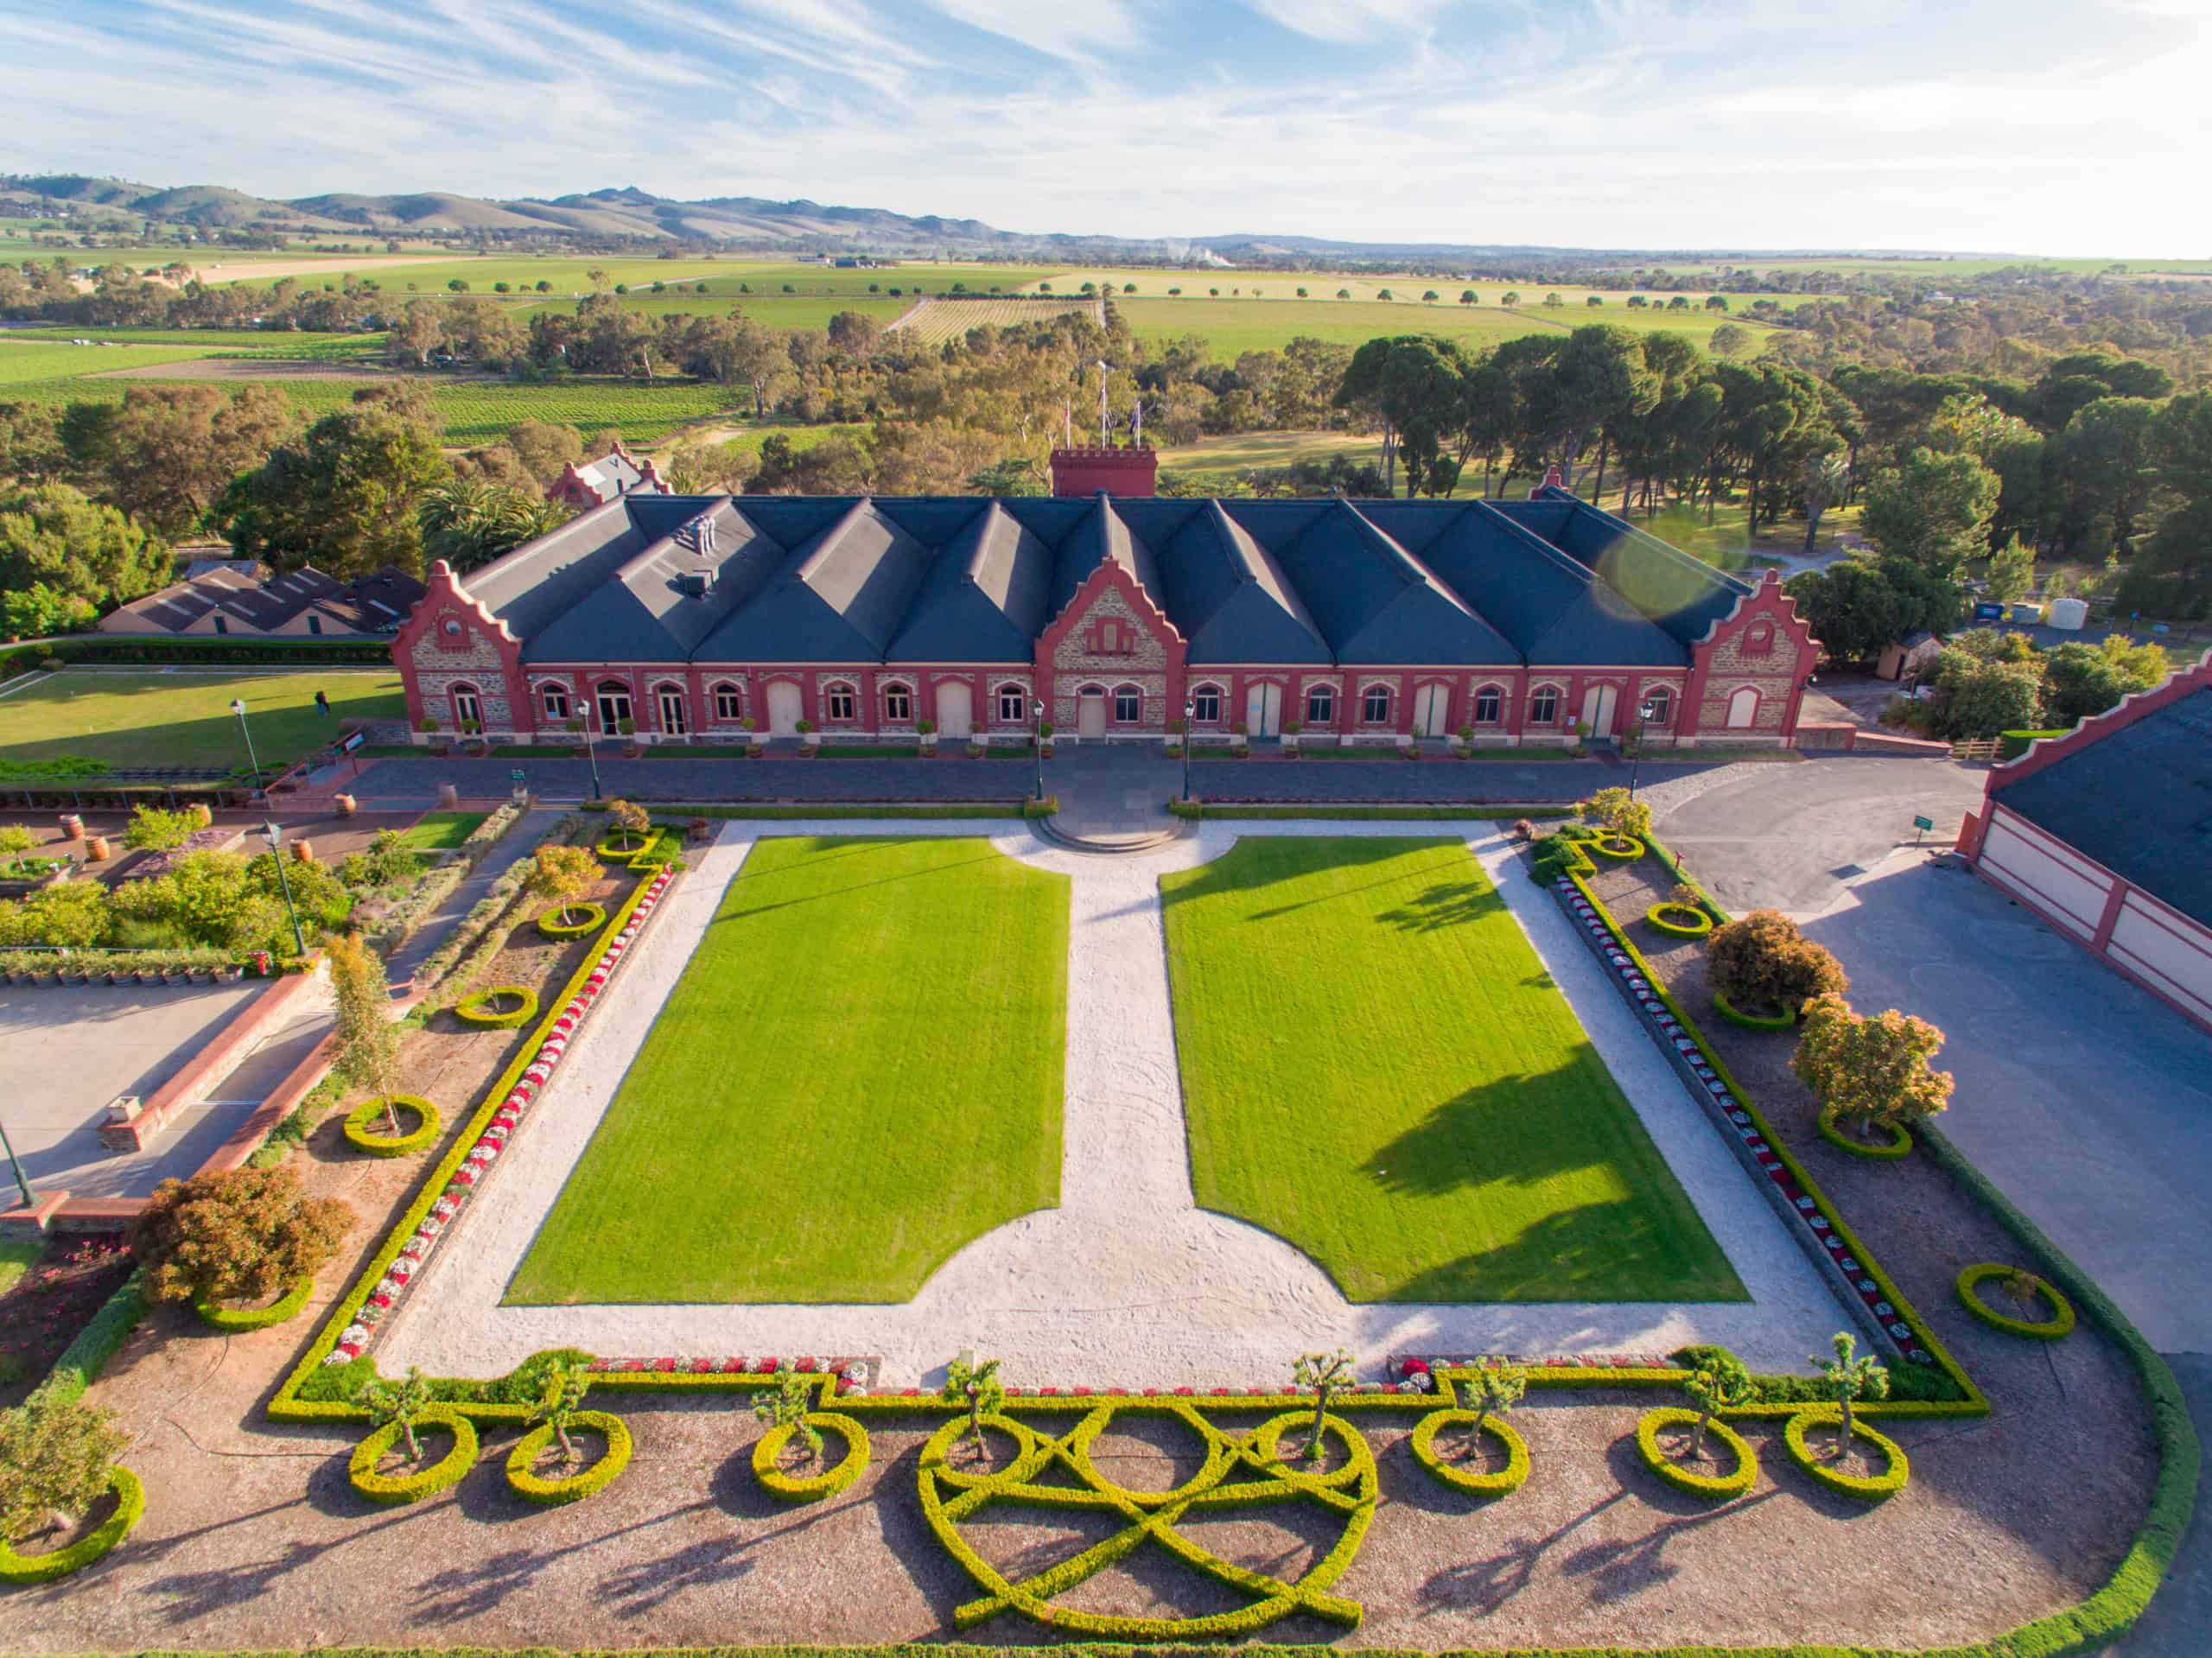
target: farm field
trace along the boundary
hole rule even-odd
[[[1067,880],[1001,855],[982,839],[764,838],[753,846],[507,1290],[507,1304],[908,1301],[936,1267],[969,1241],[1058,1198],[1070,896]]]
[[[1614,306],[1568,308],[1462,306],[1446,300],[1434,304],[1323,300],[1154,299],[1116,297],[1116,306],[1138,335],[1156,346],[1195,334],[1206,340],[1215,358],[1230,362],[1246,351],[1280,349],[1293,338],[1306,336],[1353,346],[1382,335],[1427,333],[1481,346],[1546,331],[1563,333],[1592,322],[1681,334],[1703,346],[1720,323],[1732,321],[1756,334],[1766,326],[1748,318],[1696,311],[1670,314]]]
[[[1259,1225],[1313,1256],[1352,1302],[1635,1301],[1743,1300],[1744,1288],[1482,868],[1459,841],[1245,836],[1223,859],[1162,878],[1168,956],[1195,1196],[1201,1205]]]
[[[1041,296],[1028,298],[932,299],[895,328],[899,341],[910,345],[930,346],[963,337],[969,331],[981,326],[1006,327],[1080,312],[1099,318],[1099,300]]]
[[[113,670],[71,668],[0,698],[0,760],[52,759],[67,755],[99,759],[116,768],[247,769],[246,746],[230,702],[244,701],[254,751],[264,768],[276,768],[334,739],[343,719],[399,720],[406,714],[400,681],[391,670],[322,668],[302,670]],[[319,689],[330,698],[332,716],[320,716],[312,700]]]
[[[1522,308],[1537,308],[1547,295],[1556,291],[1567,308],[1587,308],[1586,300],[1594,295],[1611,307],[1622,306],[1635,293],[1663,305],[1670,292],[1552,284],[1538,282],[1449,278],[1433,276],[1284,272],[1255,270],[1101,268],[1036,273],[1022,291],[1032,291],[1046,281],[1055,294],[1077,291],[1087,280],[1111,291],[1119,304],[1133,299],[1256,300],[1284,303],[1420,304],[1422,293],[1436,291],[1439,307],[1456,306],[1460,293],[1471,290],[1478,296],[1474,308],[1500,308],[1505,294],[1517,293]],[[1770,298],[1786,310],[1816,296],[1798,295],[1729,295],[1732,308],[1745,311],[1754,298]],[[1701,305],[1703,295],[1684,290],[1694,304]]]
[[[0,334],[0,387],[12,388],[20,384],[130,368],[192,360],[213,354],[212,346],[153,345],[106,345],[75,346],[62,342],[22,341]]]

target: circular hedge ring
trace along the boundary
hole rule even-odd
[[[1910,1464],[1904,1448],[1862,1420],[1854,1422],[1853,1442],[1863,1441],[1883,1451],[1888,1464],[1880,1474],[1865,1477],[1846,1474],[1815,1455],[1805,1439],[1808,1430],[1816,1424],[1840,1427],[1840,1415],[1834,1410],[1805,1412],[1789,1418],[1785,1428],[1785,1440],[1790,1458],[1827,1489],[1869,1502],[1880,1502],[1904,1487],[1910,1477]]]
[[[513,1028],[522,1025],[536,1014],[539,1004],[536,991],[529,987],[515,985],[496,985],[465,996],[454,1005],[454,1014],[464,1023],[480,1028]],[[510,998],[520,998],[520,1006],[502,1009],[497,1004]]]
[[[348,1477],[355,1490],[371,1501],[384,1504],[401,1504],[414,1502],[456,1483],[474,1464],[478,1452],[478,1434],[469,1420],[451,1412],[441,1411],[418,1417],[415,1425],[418,1437],[426,1432],[450,1433],[454,1444],[443,1458],[410,1472],[388,1475],[378,1471],[379,1461],[402,1437],[402,1426],[395,1421],[374,1431],[356,1446],[348,1463]]]
[[[605,907],[596,903],[580,903],[567,907],[580,919],[569,922],[561,921],[561,907],[549,910],[537,918],[536,925],[541,934],[548,938],[569,939],[586,935],[604,924],[606,918]]]
[[[1643,857],[1646,849],[1643,842],[1630,836],[1623,835],[1617,837],[1598,837],[1587,842],[1588,848],[1604,856],[1624,861],[1633,861]]]
[[[652,843],[652,835],[650,831],[638,837],[635,844],[626,846],[618,843],[617,838],[612,836],[597,845],[594,849],[595,855],[602,859],[628,861],[646,850]]]
[[[1744,1028],[1759,1031],[1777,1032],[1789,1030],[1797,1023],[1796,1013],[1786,1009],[1779,1014],[1769,1015],[1749,1013],[1738,1009],[1716,988],[1713,993],[1716,1008],[1726,1021]]]
[[[1717,1418],[1707,1423],[1707,1432],[1735,1454],[1735,1468],[1725,1474],[1707,1476],[1669,1458],[1657,1444],[1658,1431],[1669,1426],[1695,1425],[1700,1413],[1678,1407],[1662,1407],[1646,1413],[1638,1421],[1636,1434],[1637,1448],[1646,1464],[1665,1482],[1687,1494],[1713,1501],[1726,1501],[1750,1490],[1760,1470],[1755,1450],[1737,1431]]]
[[[201,1319],[212,1328],[228,1332],[245,1331],[270,1327],[289,1319],[304,1307],[315,1286],[312,1275],[302,1276],[291,1289],[274,1303],[260,1308],[232,1309],[207,1299],[195,1299],[194,1307]]]
[[[511,1488],[528,1502],[547,1507],[578,1502],[606,1488],[626,1469],[634,1447],[632,1435],[620,1419],[605,1412],[579,1411],[571,1420],[571,1432],[595,1432],[604,1440],[604,1449],[598,1458],[576,1472],[550,1478],[537,1474],[536,1463],[555,1438],[552,1424],[544,1424],[526,1435],[512,1448],[505,1464],[505,1477]]]
[[[2010,1278],[2016,1269],[1999,1263],[1978,1263],[1964,1268],[1955,1281],[1957,1296],[1968,1310],[1985,1323],[2012,1334],[2045,1340],[2058,1340],[2073,1331],[2076,1320],[2074,1308],[2056,1287],[2035,1274],[2027,1274],[2034,1288],[2056,1309],[2052,1318],[2044,1321],[2024,1319],[2002,1312],[1980,1298],[1978,1286],[1987,1280]]]
[[[1864,1158],[1884,1160],[1900,1160],[1912,1151],[1915,1142],[1910,1132],[1901,1125],[1886,1125],[1890,1138],[1886,1143],[1870,1143],[1847,1134],[1827,1115],[1824,1114],[1819,1118],[1818,1129],[1822,1138],[1840,1149]]]
[[[1412,1436],[1412,1453],[1430,1475],[1448,1488],[1482,1496],[1503,1496],[1518,1490],[1529,1476],[1530,1463],[1526,1443],[1510,1424],[1493,1413],[1483,1417],[1481,1432],[1497,1440],[1507,1452],[1507,1466],[1495,1472],[1476,1472],[1442,1459],[1435,1450],[1435,1438],[1445,1428],[1472,1426],[1477,1419],[1477,1412],[1452,1409],[1434,1412],[1421,1420]]]
[[[143,1487],[136,1475],[118,1464],[108,1471],[108,1489],[116,1493],[118,1503],[113,1513],[77,1541],[41,1554],[23,1555],[0,1541],[0,1583],[24,1585],[49,1582],[75,1572],[111,1553],[135,1528],[143,1516],[145,1503]]]
[[[442,1120],[435,1106],[420,1096],[394,1095],[387,1097],[389,1104],[397,1111],[415,1113],[417,1125],[394,1136],[381,1130],[387,1098],[372,1097],[355,1106],[344,1119],[342,1132],[349,1145],[369,1156],[390,1158],[408,1155],[432,1143],[441,1132]]]
[[[1711,933],[1714,924],[1712,917],[1703,910],[1692,905],[1666,902],[1652,905],[1646,912],[1645,919],[1656,931],[1670,936],[1682,937],[1700,937]]]
[[[870,1442],[866,1430],[857,1420],[840,1413],[819,1412],[807,1414],[805,1423],[843,1440],[846,1454],[825,1472],[811,1476],[787,1475],[780,1466],[780,1455],[798,1430],[797,1424],[774,1427],[757,1441],[752,1460],[754,1477],[765,1490],[788,1502],[819,1501],[838,1494],[855,1483],[870,1464]]]

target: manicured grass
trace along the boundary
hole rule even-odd
[[[835,838],[765,839],[729,885],[716,914],[508,1291],[509,1303],[889,1302],[910,1299],[936,1267],[969,1241],[1058,1197],[1069,908],[1067,880],[1006,859],[978,840]]]
[[[0,1294],[3,1294],[14,1286],[43,1253],[44,1244],[42,1240],[0,1241]]]
[[[402,844],[416,851],[437,851],[459,848],[484,821],[489,814],[452,811],[431,812],[401,833]]]
[[[1199,1204],[1265,1228],[1313,1255],[1351,1301],[1741,1301],[1744,1290],[1510,912],[1465,847],[1453,840],[1245,837],[1222,860],[1161,879],[1194,1189]]]
[[[276,768],[336,738],[343,719],[404,719],[401,683],[392,671],[322,668],[297,671],[97,670],[73,667],[0,698],[0,753],[16,760],[81,754],[119,767],[246,769],[247,752],[231,702],[245,702],[254,750],[264,769]],[[313,698],[318,689],[328,695],[333,715],[319,716]]]

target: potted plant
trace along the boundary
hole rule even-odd
[[[1246,722],[1239,721],[1232,724],[1231,729],[1232,745],[1238,757],[1242,758],[1249,755],[1249,729]]]
[[[1053,740],[1054,727],[1049,721],[1039,723],[1038,731],[1043,758],[1049,759],[1053,757],[1054,752]]]
[[[1573,727],[1574,740],[1569,752],[1578,758],[1586,757],[1588,752],[1586,745],[1590,732],[1590,727],[1587,722],[1577,720]]]
[[[934,721],[925,718],[916,721],[915,726],[922,757],[928,758],[933,757],[936,752],[937,729]]]
[[[435,715],[426,715],[418,721],[417,729],[423,735],[431,754],[440,757],[448,753],[448,746],[438,738],[442,722]]]
[[[586,721],[581,716],[573,716],[563,722],[563,728],[573,736],[581,738],[587,730]],[[571,744],[571,753],[576,755],[584,755],[588,753],[588,744],[579,741]]]
[[[626,739],[623,753],[626,758],[637,759],[642,755],[644,746],[636,738],[637,727],[633,718],[625,717],[618,721],[618,733]]]
[[[1179,717],[1173,717],[1166,721],[1166,752],[1170,758],[1179,757],[1186,741],[1186,721]]]
[[[1281,728],[1281,746],[1284,759],[1296,759],[1299,755],[1299,738],[1302,727],[1300,721],[1293,720],[1283,722]]]
[[[800,739],[800,753],[802,758],[812,758],[818,753],[820,741],[814,722],[809,719],[803,717],[796,721],[796,728]]]
[[[1475,732],[1471,724],[1463,725],[1450,739],[1451,746],[1464,757],[1471,753]]]

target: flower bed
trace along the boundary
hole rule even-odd
[[[577,1412],[570,1425],[571,1432],[595,1432],[605,1443],[601,1457],[577,1472],[553,1478],[542,1477],[534,1471],[537,1459],[554,1441],[556,1432],[550,1422],[532,1431],[514,1445],[505,1464],[508,1485],[528,1502],[546,1507],[576,1502],[606,1488],[626,1469],[633,1451],[633,1438],[620,1418],[599,1411]]]
[[[1663,1407],[1646,1413],[1638,1421],[1636,1432],[1637,1448],[1646,1464],[1667,1483],[1690,1495],[1713,1501],[1727,1501],[1751,1490],[1760,1470],[1755,1451],[1739,1433],[1717,1417],[1707,1423],[1707,1433],[1734,1454],[1736,1465],[1726,1474],[1705,1475],[1667,1456],[1657,1442],[1658,1432],[1664,1428],[1694,1425],[1700,1413],[1682,1407]]]
[[[24,1555],[0,1542],[0,1583],[24,1585],[49,1582],[73,1572],[111,1553],[136,1527],[143,1516],[145,1503],[143,1487],[136,1475],[118,1464],[109,1470],[109,1489],[117,1495],[118,1505],[113,1513],[77,1541],[41,1554]]]
[[[395,1135],[383,1132],[380,1126],[385,1116],[386,1097],[371,1097],[349,1110],[341,1127],[345,1140],[356,1149],[372,1157],[391,1158],[410,1154],[434,1142],[442,1130],[442,1120],[436,1106],[423,1097],[408,1095],[388,1096],[388,1103],[397,1111],[415,1114],[416,1125]]]
[[[579,903],[567,907],[575,919],[563,921],[561,908],[549,910],[537,918],[536,925],[541,935],[552,939],[565,940],[584,936],[604,924],[607,915],[603,906],[596,903]]]
[[[535,989],[519,985],[498,985],[471,994],[454,1003],[454,1013],[464,1024],[480,1028],[513,1028],[521,1026],[537,1014],[539,1002]],[[503,1008],[499,1004],[512,998],[517,1005]]]
[[[787,1502],[822,1501],[849,1488],[866,1471],[871,1459],[871,1445],[866,1429],[852,1417],[836,1412],[810,1412],[806,1423],[843,1443],[843,1455],[824,1471],[814,1476],[793,1476],[782,1471],[781,1455],[798,1430],[797,1424],[772,1427],[756,1442],[752,1458],[753,1473],[764,1490]]]
[[[1716,988],[1713,994],[1716,1009],[1726,1021],[1743,1028],[1764,1032],[1780,1032],[1793,1029],[1797,1022],[1797,1014],[1787,1010],[1773,1015],[1759,1014],[1738,1009]]]
[[[1815,1453],[1806,1436],[1815,1425],[1840,1429],[1841,1420],[1840,1410],[1802,1411],[1790,1417],[1785,1426],[1785,1441],[1790,1458],[1827,1489],[1870,1502],[1881,1501],[1904,1489],[1910,1477],[1910,1463],[1904,1450],[1885,1434],[1863,1421],[1854,1423],[1853,1445],[1863,1441],[1883,1452],[1888,1460],[1882,1473],[1864,1477],[1847,1474]]]
[[[1644,918],[1649,924],[1661,933],[1677,937],[1700,937],[1710,934],[1714,925],[1712,917],[1703,910],[1693,905],[1662,901],[1649,907]]]
[[[1872,1159],[1901,1160],[1911,1152],[1915,1144],[1910,1132],[1901,1125],[1887,1125],[1890,1139],[1881,1143],[1871,1143],[1847,1134],[1825,1112],[1818,1119],[1818,1131],[1823,1139],[1840,1149],[1855,1155]]]
[[[475,1463],[479,1443],[474,1424],[457,1413],[442,1410],[420,1417],[415,1424],[417,1436],[444,1432],[454,1441],[443,1458],[406,1473],[387,1474],[378,1471],[378,1462],[403,1436],[402,1426],[395,1421],[375,1430],[358,1445],[348,1461],[348,1479],[356,1490],[372,1502],[390,1505],[410,1503],[456,1483]]]
[[[1957,1296],[1971,1313],[1989,1325],[2014,1335],[2045,1340],[2057,1340],[2073,1332],[2076,1320],[2073,1306],[2056,1287],[2039,1277],[2030,1275],[2035,1289],[2056,1309],[2050,1320],[2030,1320],[2005,1313],[1981,1299],[1978,1287],[1985,1281],[2009,1277],[2016,1269],[1999,1263],[1978,1263],[1964,1268],[1955,1281]]]
[[[314,1289],[313,1276],[302,1276],[286,1294],[264,1308],[233,1309],[204,1299],[194,1301],[194,1309],[202,1320],[212,1328],[229,1333],[268,1328],[288,1320],[303,1309]]]
[[[1477,1471],[1442,1459],[1433,1444],[1440,1432],[1446,1428],[1471,1426],[1478,1413],[1465,1409],[1433,1412],[1421,1420],[1411,1437],[1412,1453],[1433,1477],[1447,1488],[1482,1496],[1502,1496],[1518,1490],[1529,1476],[1530,1463],[1525,1441],[1509,1423],[1492,1412],[1482,1419],[1482,1432],[1497,1440],[1507,1452],[1507,1466],[1498,1471]]]

